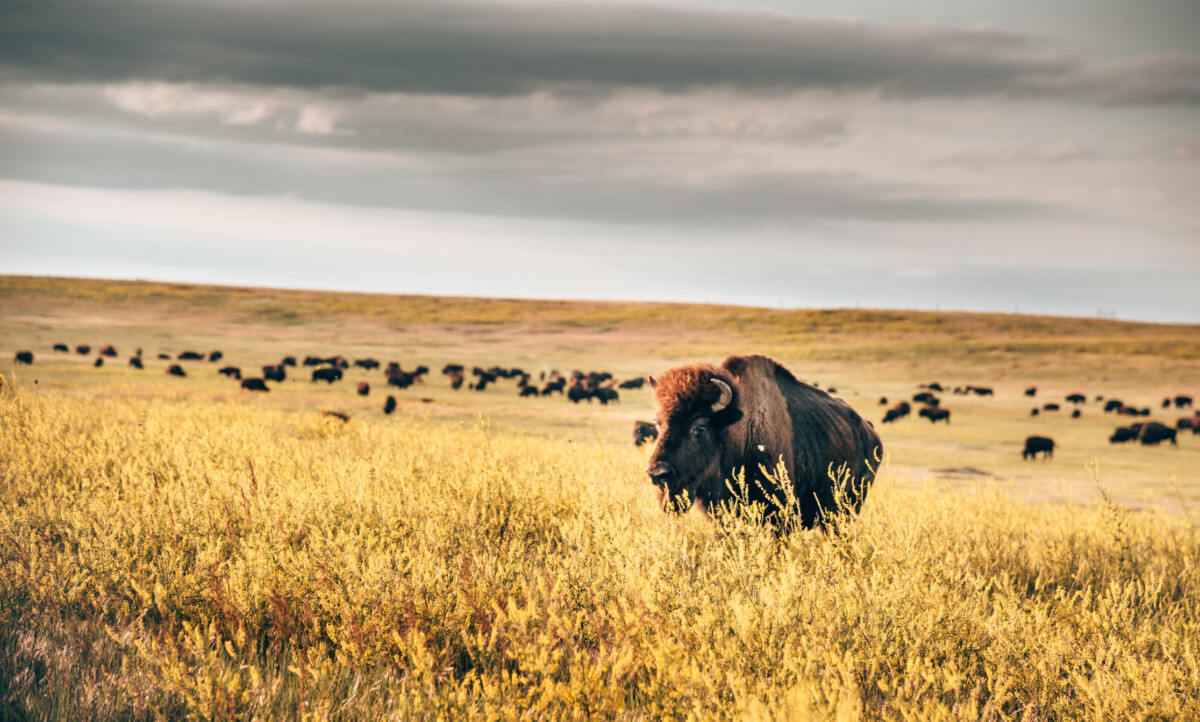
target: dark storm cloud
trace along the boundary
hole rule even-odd
[[[574,176],[554,165],[510,165],[502,161],[473,164],[466,168],[386,163],[377,157],[369,164],[356,152],[315,162],[307,150],[296,146],[258,147],[241,144],[191,144],[129,136],[79,135],[0,126],[0,145],[8,149],[3,173],[6,178],[45,184],[136,190],[197,189],[243,196],[285,196],[326,203],[519,218],[538,218],[683,227],[714,226],[733,228],[804,225],[852,220],[886,222],[1004,221],[1053,214],[1055,210],[1032,201],[960,196],[954,190],[921,184],[875,181],[850,173],[729,172],[707,182],[632,177],[600,171]]]
[[[320,88],[336,86],[376,91],[465,94],[520,94],[543,88],[643,87],[671,91],[721,86],[759,92],[805,89],[874,90],[900,97],[991,95],[1067,97],[1089,103],[1200,103],[1200,56],[1182,55],[1140,58],[1105,66],[1091,65],[1080,56],[1050,48],[1034,37],[985,26],[912,25],[890,26],[867,22],[808,19],[766,11],[641,4],[594,4],[455,2],[166,2],[159,0],[110,0],[82,3],[59,0],[17,0],[0,9],[0,67],[11,75],[63,83],[136,79]]]

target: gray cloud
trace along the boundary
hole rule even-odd
[[[141,190],[198,189],[244,196],[288,196],[327,203],[499,216],[678,226],[783,227],[854,220],[880,222],[943,222],[996,221],[1049,215],[1055,210],[1034,201],[970,196],[953,189],[922,184],[873,180],[852,173],[761,171],[728,172],[698,181],[667,175],[633,175],[599,167],[577,174],[557,163],[509,163],[507,158],[464,166],[413,165],[404,158],[367,157],[363,154],[315,158],[299,146],[258,147],[235,143],[207,143],[201,146],[169,140],[51,132],[0,126],[0,144],[9,149],[3,175],[14,180],[63,185]]]
[[[920,24],[893,26],[860,21],[811,19],[765,11],[643,4],[496,3],[479,1],[351,2],[161,2],[157,0],[109,0],[81,4],[64,0],[17,0],[0,9],[0,68],[11,76],[63,82],[105,82],[135,79],[316,88],[340,87],[386,92],[510,95],[550,88],[560,92],[635,87],[677,92],[722,86],[760,93],[803,90],[874,91],[901,98],[982,96],[1057,97],[1102,104],[1194,104],[1200,101],[1200,55],[1137,57],[1101,66],[1028,35],[991,27]]]

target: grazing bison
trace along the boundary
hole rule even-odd
[[[926,385],[925,387],[932,391],[943,392],[944,388],[937,382],[933,382]]]
[[[1164,398],[1161,404],[1161,408],[1167,409],[1171,407],[1172,402],[1170,398]]]
[[[86,355],[90,354],[91,349],[90,345],[77,345],[76,348],[76,353],[80,355]]]
[[[575,384],[567,392],[567,398],[572,402],[577,404],[582,400],[586,400],[590,402],[594,395],[592,391],[579,384]]]
[[[1176,430],[1190,429],[1194,428],[1195,421],[1195,417],[1182,417],[1177,420],[1176,425]]]
[[[400,371],[387,375],[387,385],[402,388],[407,388],[413,385],[414,379],[413,374],[407,372]]]
[[[561,395],[565,393],[566,378],[562,377],[558,377],[558,378],[548,381],[542,391],[542,395],[549,395],[552,393],[556,392]]]
[[[69,353],[70,351],[69,347],[65,344],[60,343],[52,345],[55,352],[64,352]]]
[[[260,378],[246,378],[241,381],[241,388],[245,390],[267,392],[269,391],[264,379]]]
[[[645,382],[645,377],[636,377],[638,378],[629,379],[619,384],[619,389],[639,389],[643,387]]]
[[[1073,393],[1065,397],[1066,400],[1076,405],[1082,404],[1086,402],[1086,398],[1083,394],[1077,393]]]
[[[370,386],[368,382],[359,382],[356,387],[356,392],[358,395],[365,396],[369,395],[370,391]]]
[[[396,400],[394,396],[389,395],[386,400],[384,406],[383,411],[385,415],[390,415],[395,409],[397,405]]]
[[[1184,395],[1177,395],[1174,399],[1175,406],[1180,409],[1192,407],[1193,403],[1192,397]]]
[[[1118,427],[1109,439],[1110,443],[1124,443],[1138,438],[1138,431],[1132,428],[1126,427]]]
[[[171,356],[169,354],[165,353],[160,353],[156,356],[160,360],[170,360]]]
[[[1024,395],[1029,396],[1027,397],[1032,397],[1036,396],[1037,391],[1037,387],[1030,387],[1024,390]]]
[[[890,423],[907,416],[911,413],[911,407],[909,403],[902,401],[887,411],[882,423]]]
[[[919,403],[928,403],[932,400],[936,398],[933,393],[927,392],[921,392],[913,395],[912,400]]]
[[[1071,416],[1074,420],[1081,417],[1081,410],[1077,409],[1076,409],[1072,412]]]
[[[144,365],[142,359],[136,356],[129,359],[129,365],[134,368],[139,369],[144,369]]]
[[[1176,434],[1176,430],[1156,422],[1149,422],[1142,425],[1138,432],[1138,439],[1142,445],[1157,445],[1165,440],[1169,440],[1172,445],[1177,445]]]
[[[1124,406],[1122,401],[1115,399],[1109,399],[1105,404],[1103,409],[1104,413],[1118,411]]]
[[[457,371],[449,374],[451,388],[454,390],[458,390],[462,387],[465,377],[461,371]]]
[[[171,364],[167,366],[166,371],[167,374],[182,377],[186,377],[186,373],[180,365],[176,364]]]
[[[335,367],[323,367],[312,370],[312,382],[321,381],[325,381],[330,384],[341,379],[343,375],[342,369]]]
[[[98,351],[99,355],[110,357],[115,357],[119,355],[112,345],[106,345]]]
[[[1046,411],[1056,411],[1060,410],[1059,404],[1055,403],[1045,403],[1042,408]]]
[[[531,396],[535,397],[539,396],[539,389],[534,386],[522,386],[518,396],[522,397],[527,397]]]
[[[285,356],[281,361],[279,365],[283,366],[287,366],[296,367],[297,363],[295,356]]]
[[[606,405],[609,403],[619,403],[619,395],[617,390],[607,386],[598,388],[593,391],[593,395],[602,405]]]
[[[882,458],[882,446],[873,428],[846,403],[797,380],[787,369],[768,357],[754,356],[730,356],[718,368],[708,364],[694,364],[670,369],[651,381],[657,407],[660,435],[646,470],[666,510],[686,511],[697,500],[706,513],[718,512],[723,504],[738,501],[766,505],[766,517],[779,533],[787,531],[779,513],[780,497],[773,493],[773,482],[763,475],[782,463],[786,468],[792,487],[780,496],[794,498],[801,526],[809,529],[834,520],[840,511],[859,510],[875,474],[874,462]],[[735,495],[725,481],[744,470],[745,486]],[[839,482],[830,477],[843,471]]]
[[[993,396],[994,394],[993,389],[988,387],[982,387],[968,386],[967,390],[979,396]]]
[[[950,412],[948,409],[926,406],[919,413],[920,416],[928,418],[933,424],[940,420],[945,421],[948,425],[950,417]]]
[[[1048,459],[1052,457],[1055,446],[1055,442],[1051,438],[1038,436],[1029,436],[1025,442],[1025,447],[1022,453],[1023,459],[1036,458],[1037,453],[1043,453],[1043,458]]]
[[[441,374],[449,376],[454,373],[463,374],[465,369],[463,365],[459,364],[448,364],[443,367]]]
[[[178,360],[203,360],[204,358],[203,354],[193,351],[184,351],[177,356]]]
[[[218,375],[223,375],[231,379],[240,380],[241,376],[240,368],[238,367],[227,366],[218,370]],[[264,371],[267,369],[272,367],[264,367]]]
[[[887,405],[888,403],[888,398],[885,396],[880,398],[879,403],[881,405]]]
[[[1030,416],[1038,416],[1040,413],[1040,409],[1034,406],[1031,410]]]
[[[278,382],[282,382],[286,380],[286,372],[285,365],[281,363],[276,365],[265,365],[262,367],[263,377],[267,380]]]
[[[372,370],[377,368],[381,365],[378,360],[371,358],[367,358],[365,359],[358,359],[353,362],[354,366],[362,368],[366,370]]]
[[[32,365],[34,361],[34,356],[32,351],[25,350],[23,351],[18,351],[14,356],[14,363],[20,365]]]
[[[650,422],[635,420],[634,422],[632,435],[635,446],[640,448],[648,441],[655,441],[658,437],[658,431],[655,425]]]
[[[219,350],[214,350],[209,353],[208,358],[208,362],[214,362],[218,361],[223,358],[223,353]]]
[[[104,357],[97,357],[94,363],[93,362],[93,367],[98,368],[104,365]]]

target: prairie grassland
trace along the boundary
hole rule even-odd
[[[1184,436],[1175,448],[1112,447],[1106,439],[1120,420],[1087,403],[1081,419],[1028,410],[1074,391],[1124,398],[1172,425],[1176,414],[1156,408],[1163,396],[1200,391],[1200,327],[983,314],[749,309],[707,306],[431,298],[0,276],[0,341],[6,373],[0,401],[0,718],[310,718],[609,717],[1022,719],[1198,717],[1200,679],[1200,437]],[[518,398],[510,382],[482,392],[452,391],[435,372],[443,363],[610,370],[623,379],[678,363],[752,352],[772,354],[804,379],[831,387],[877,425],[889,457],[859,519],[834,539],[803,532],[780,541],[740,519],[720,534],[698,516],[665,517],[643,477],[647,452],[629,444],[630,421],[654,414],[649,391],[625,392],[618,407]],[[292,379],[262,396],[240,391],[207,363],[186,363],[187,379],[166,377],[160,360],[137,372],[124,363],[135,346],[155,354],[221,348],[231,364],[254,370],[287,354],[368,356],[436,369],[428,382],[400,392],[357,368],[333,386]],[[881,395],[900,401],[931,380],[994,386],[995,398],[942,395],[954,415],[949,426],[914,418],[880,427]],[[1022,462],[1020,447],[1029,434],[1051,435],[1060,445],[1051,461]],[[51,353],[56,342],[92,344],[92,356]],[[28,347],[38,355],[33,367],[8,367],[12,352]],[[92,369],[97,346],[117,345],[122,357]],[[386,392],[401,401],[395,416],[379,411]],[[317,410],[346,411],[351,423],[322,418]],[[358,380],[371,381],[371,397],[353,394]]]
[[[733,523],[722,536],[698,518],[664,519],[638,473],[643,452],[602,442],[420,418],[351,424],[247,401],[63,394],[7,384],[0,398],[0,540],[0,683],[7,716],[41,719],[194,717],[217,718],[612,717],[1026,719],[1195,718],[1200,712],[1200,538],[1194,518],[1161,512],[1133,513],[1105,501],[1090,507],[1017,502],[984,483],[967,495],[897,482],[886,464],[861,517],[835,538],[800,532],[780,542],[751,524]]]

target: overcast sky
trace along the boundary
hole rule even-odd
[[[435,294],[720,302],[787,307],[869,307],[990,310],[1200,323],[1200,3],[1195,0],[913,0],[754,0],[593,2],[397,0],[1,0],[0,5],[0,272]]]

